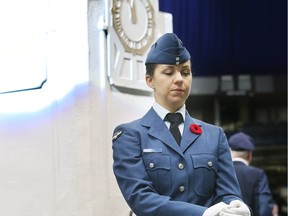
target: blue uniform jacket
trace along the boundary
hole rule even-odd
[[[247,205],[251,207],[254,216],[272,216],[272,210],[274,202],[272,195],[270,191],[268,182],[267,177],[264,170],[254,167],[245,165],[243,162],[238,161],[234,161],[234,166],[241,190],[243,200]]]
[[[137,216],[201,216],[206,208],[221,201],[228,203],[232,200],[236,199],[241,200],[241,195],[239,186],[236,177],[226,137],[222,129],[192,118],[186,110],[184,129],[180,146],[176,142],[164,122],[152,108],[151,108],[146,115],[142,118],[126,124],[123,124],[115,128],[113,140],[113,157],[114,161],[113,168],[120,189],[126,201],[130,207]],[[190,131],[190,124],[196,124],[202,127],[202,133],[198,135]]]

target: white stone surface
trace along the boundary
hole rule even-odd
[[[112,168],[112,133],[116,125],[142,117],[151,106],[153,102],[152,95],[137,95],[132,91],[124,93],[110,86],[108,80],[108,72],[106,68],[105,49],[101,36],[103,32],[98,27],[100,17],[105,17],[104,13],[108,0],[71,1],[67,0],[48,0],[49,4],[47,20],[48,24],[47,59],[47,81],[41,90],[19,93],[0,95],[0,111],[5,107],[5,112],[0,112],[0,212],[0,216],[128,216],[130,211],[122,196],[115,179]],[[256,92],[270,92],[274,88],[271,77],[256,77]],[[158,35],[166,31],[172,31],[171,27],[172,17],[166,14],[158,13],[159,24],[157,31]],[[213,78],[208,81],[213,84],[205,93],[209,94],[215,92],[216,80]],[[285,109],[279,111],[283,119],[288,116]],[[201,86],[195,84],[201,82],[194,82],[196,91],[203,92]],[[261,110],[255,118],[264,119],[262,114],[265,110]],[[16,20],[22,19],[15,14]],[[37,9],[34,4],[31,9]]]
[[[116,125],[142,117],[151,106],[154,100],[150,94],[142,95],[124,93],[113,88],[109,85],[103,57],[104,50],[100,46],[101,31],[97,27],[98,18],[103,15],[105,0],[80,1],[56,0],[49,0],[49,33],[47,69],[48,80],[43,89],[33,93],[38,97],[50,102],[46,106],[32,112],[25,108],[22,113],[0,113],[0,215],[13,216],[128,216],[129,209],[120,192],[114,177],[112,169],[112,133]],[[25,95],[25,100],[17,103],[15,108],[19,109],[34,99]],[[61,88],[70,90],[67,94],[59,95]],[[48,97],[46,93],[56,91],[56,86],[58,90]],[[71,78],[75,84],[71,89]],[[4,104],[4,100],[0,98],[0,104]],[[89,80],[84,82],[86,76]]]

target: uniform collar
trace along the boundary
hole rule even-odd
[[[249,166],[249,164],[246,160],[239,157],[236,157],[232,159],[234,163],[234,161],[236,161],[241,162],[248,166]]]
[[[158,115],[159,115],[162,120],[164,120],[165,116],[169,113],[170,113],[169,111],[155,101],[153,105],[153,108]],[[186,108],[185,103],[180,109],[175,112],[176,113],[180,113],[182,115],[183,119],[184,123],[185,122],[185,118]]]

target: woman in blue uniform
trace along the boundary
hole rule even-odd
[[[185,102],[190,93],[192,82],[192,64],[189,53],[180,40],[174,33],[167,33],[160,37],[152,46],[147,56],[146,63],[146,84],[153,89],[155,102],[149,111],[141,118],[132,122],[117,126],[114,131],[113,142],[113,157],[114,161],[113,168],[120,189],[126,201],[134,213],[138,216],[185,216],[250,215],[249,209],[241,200],[241,195],[232,162],[230,152],[225,134],[221,128],[198,120],[191,117],[185,108]]]

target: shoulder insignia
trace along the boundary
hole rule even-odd
[[[112,141],[114,141],[118,138],[120,137],[123,132],[123,131],[120,130],[120,131],[115,132],[112,138]]]

